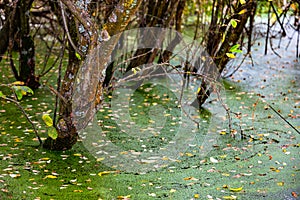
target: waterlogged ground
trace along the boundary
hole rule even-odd
[[[92,138],[94,147],[80,142],[71,150],[64,152],[47,151],[36,147],[38,143],[35,138],[30,125],[22,114],[13,104],[1,101],[0,116],[0,199],[152,199],[300,199],[299,169],[300,165],[300,135],[271,109],[270,105],[296,128],[300,130],[300,65],[295,59],[294,49],[280,49],[281,59],[269,52],[267,56],[262,55],[262,46],[256,46],[257,50],[253,52],[254,66],[252,67],[249,59],[237,73],[223,82],[225,92],[222,92],[222,99],[235,114],[231,114],[232,132],[236,137],[232,138],[228,128],[228,119],[223,118],[224,113],[214,113],[212,108],[219,106],[213,95],[200,117],[194,116],[193,120],[200,120],[200,130],[192,123],[186,128],[181,117],[181,108],[176,107],[176,96],[155,85],[142,87],[133,94],[127,108],[128,112],[123,112],[126,106],[115,102],[114,106],[105,105],[97,114],[101,132],[97,126]],[[46,137],[46,129],[41,119],[43,113],[53,111],[54,99],[48,88],[40,88],[33,96],[25,98],[22,103],[26,110],[30,114],[42,137]],[[111,144],[105,152],[98,149],[99,145]],[[9,74],[7,65],[1,69],[1,74]],[[158,123],[162,126],[158,134],[154,125]],[[126,121],[122,115],[130,115],[130,120]],[[0,81],[5,82],[11,81],[3,76]],[[118,147],[115,151],[109,151],[109,147]],[[48,82],[54,84],[53,80],[49,78]],[[119,122],[124,127],[118,127]],[[144,115],[150,111],[151,115]],[[212,115],[207,111],[211,109]]]

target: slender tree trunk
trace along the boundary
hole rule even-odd
[[[216,26],[217,22],[218,11],[213,12],[211,25],[209,29],[209,34],[207,39],[208,43],[208,49],[207,47],[208,52],[212,58],[218,70],[218,74],[221,74],[224,69],[230,58],[226,55],[231,47],[237,43],[241,36],[248,19],[252,16],[256,9],[257,4],[256,0],[251,0],[244,4],[238,3],[238,7],[236,9],[232,19],[235,19],[238,23],[236,29],[231,25],[227,31],[223,29],[220,25]],[[197,99],[199,108],[203,105],[209,96],[211,88],[209,85],[210,80],[203,78],[200,87],[200,89],[197,95]],[[222,35],[226,33],[224,41],[222,41]],[[239,14],[244,8],[246,12]],[[229,18],[225,24],[229,24],[230,20]],[[221,41],[221,44],[219,48],[218,47]],[[219,5],[219,1],[221,0],[217,0]]]
[[[4,54],[9,46],[9,42],[10,40],[14,41],[15,34],[18,42],[19,58],[19,71],[13,68],[14,75],[17,80],[24,82],[28,86],[33,89],[39,88],[39,82],[38,77],[35,76],[35,48],[33,39],[30,33],[30,27],[29,22],[30,16],[29,12],[33,2],[33,0],[20,0],[16,2],[16,7],[11,10],[9,15],[3,27],[0,32],[0,56]],[[2,58],[0,57],[0,62]]]
[[[19,22],[21,23],[19,24],[20,30],[19,37],[20,41],[19,46],[20,63],[19,66],[19,80],[24,82],[25,84],[33,89],[34,89],[38,88],[40,84],[39,83],[38,77],[35,76],[35,49],[34,42],[30,34],[30,29],[29,20],[30,18],[29,11],[33,2],[33,0],[20,0],[18,7],[17,7],[20,19]]]

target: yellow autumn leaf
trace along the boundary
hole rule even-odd
[[[292,3],[291,6],[290,6],[292,10],[296,11],[297,9],[296,3]]]
[[[13,85],[24,85],[24,82],[20,81],[16,81],[11,84]]]
[[[240,187],[238,188],[229,188],[230,191],[235,192],[240,192],[243,188],[244,187]]]
[[[231,53],[226,53],[226,56],[230,58],[235,58],[235,55]]]
[[[220,135],[226,135],[226,131],[222,131],[221,130]]]
[[[53,175],[48,175],[44,178],[46,179],[47,178],[54,179],[58,177]]]
[[[199,198],[201,196],[199,194],[195,194],[194,197],[195,198]]]
[[[187,177],[183,179],[186,180],[192,180],[196,181],[200,180],[194,177]]]
[[[79,153],[76,153],[72,155],[80,157],[83,155]]]
[[[284,184],[284,182],[277,182],[278,187],[279,186],[283,186]]]
[[[73,192],[78,193],[82,193],[84,191],[82,190],[73,190]]]
[[[104,160],[106,158],[102,157],[99,157],[101,158],[97,158],[97,162],[100,162]]]
[[[51,158],[44,157],[46,158],[41,158],[42,161],[47,161]]]
[[[190,157],[195,156],[191,153],[186,153],[185,152],[186,156]]]
[[[245,4],[247,2],[244,0],[240,0],[241,5],[242,4]]]
[[[115,173],[115,171],[102,171],[104,172],[99,172],[98,175],[100,176],[107,175],[113,173]]]
[[[51,126],[53,126],[53,122],[51,116],[50,118],[49,114],[43,114],[42,118],[45,124],[50,127]]]
[[[244,9],[242,10],[237,14],[241,15],[247,12],[247,9]]]
[[[229,200],[233,200],[237,199],[237,197],[232,195],[230,196],[223,196],[223,199]]]
[[[117,196],[117,199],[128,200],[130,199],[131,195],[128,195],[124,196]]]
[[[171,189],[170,192],[171,193],[173,193],[177,191],[175,189]]]

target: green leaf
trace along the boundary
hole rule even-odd
[[[58,137],[58,134],[56,128],[52,126],[52,128],[51,126],[48,130],[48,136],[54,140]]]
[[[240,46],[240,44],[235,44],[237,45],[232,46],[229,51],[233,53],[242,53],[242,50],[238,49]]]
[[[5,96],[2,92],[1,90],[0,93],[0,98],[2,97],[6,97]]]
[[[53,126],[53,121],[51,117],[47,114],[43,114],[42,118],[45,124],[50,127]]]
[[[230,51],[238,49],[240,46],[240,44],[237,44],[233,46],[230,48]]]
[[[230,21],[231,25],[235,28],[237,27],[237,21],[235,19],[231,19]]]
[[[76,52],[75,55],[79,61],[80,59],[81,61],[81,57],[80,54]]]
[[[27,94],[27,93],[34,94],[33,90],[27,86],[12,86],[12,88],[16,95],[18,100],[20,100],[24,97],[23,96]]]
[[[16,95],[18,100],[21,100],[23,97],[23,93],[20,87],[21,86],[12,86],[12,88]]]

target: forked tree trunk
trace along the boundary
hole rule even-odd
[[[104,78],[99,77],[96,79],[89,76],[94,74],[86,73],[86,77],[77,77],[78,70],[83,70],[89,72],[94,72],[95,65],[99,66],[99,70],[105,70],[106,66],[105,64],[109,58],[108,54],[111,54],[119,38],[114,37],[114,40],[110,40],[111,48],[106,51],[105,54],[96,54],[99,55],[95,60],[88,56],[86,58],[83,62],[80,62],[75,54],[75,51],[71,45],[69,45],[69,62],[63,82],[61,92],[64,100],[60,101],[60,105],[59,118],[56,127],[58,133],[58,137],[55,140],[50,137],[48,137],[43,146],[48,149],[57,150],[64,150],[71,149],[73,145],[77,142],[79,129],[84,128],[88,123],[90,119],[88,118],[83,121],[81,125],[76,124],[76,120],[74,120],[74,115],[76,114],[72,109],[72,102],[74,101],[78,107],[79,110],[84,110],[87,116],[93,117],[95,110],[93,109],[96,105],[101,103],[102,90]],[[143,0],[138,0],[134,2],[130,0],[121,0],[116,8],[124,7],[124,10],[118,9],[114,10],[111,15],[116,16],[118,20],[114,22],[108,22],[104,24],[105,30],[102,30],[102,33],[108,34],[106,39],[110,39],[108,35],[114,35],[125,30],[126,27],[142,1]],[[75,17],[77,13],[74,2],[73,4],[68,0],[63,0],[64,4],[68,7],[70,14],[73,14],[69,27],[70,33],[73,41],[80,46],[82,41],[83,36],[79,35],[77,27],[75,23]],[[101,51],[101,49],[94,49],[97,48],[98,37],[90,38],[89,49],[88,53]],[[78,100],[74,96],[74,89],[80,89],[80,95],[85,97],[83,101]],[[74,88],[76,78],[82,80],[78,86],[80,88]],[[96,80],[100,80],[103,82],[94,83],[90,82]],[[90,87],[89,90],[85,90],[86,86]],[[96,35],[98,34],[94,33],[92,34]]]

